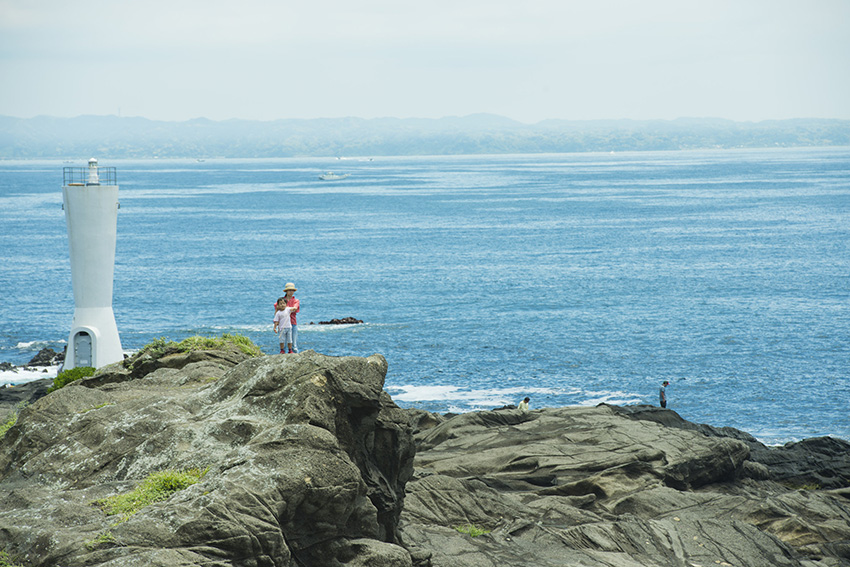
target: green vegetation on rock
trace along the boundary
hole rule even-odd
[[[10,414],[4,423],[0,424],[0,441],[4,438],[9,429],[17,423],[18,415],[22,409],[26,407],[28,404],[25,400],[17,404],[14,411]],[[3,567],[3,563],[0,563],[0,567]],[[0,560],[2,560],[2,556],[0,556]]]
[[[103,546],[111,545],[117,543],[114,536],[109,530],[101,533],[91,540],[86,540],[84,543],[87,549],[91,550],[95,550]]]
[[[84,414],[110,405],[114,405],[115,404],[109,402],[105,402],[103,403],[84,410],[77,412],[79,414]]]
[[[6,435],[7,431],[17,423],[17,417],[18,417],[17,413],[13,413],[7,418],[6,423],[0,424],[0,440]],[[2,567],[2,564],[0,564],[0,567]]]
[[[244,353],[253,356],[259,356],[262,354],[259,348],[248,338],[242,335],[224,334],[219,338],[195,336],[189,337],[178,343],[178,348],[186,352],[197,350],[212,350],[225,347],[227,343],[231,343],[236,346]]]
[[[108,515],[120,514],[124,521],[144,507],[150,504],[166,500],[175,493],[197,483],[207,473],[208,469],[195,469],[179,470],[168,469],[150,474],[131,492],[102,499],[94,502],[93,504],[100,507]]]
[[[63,387],[69,383],[80,379],[84,377],[92,376],[96,369],[92,367],[78,367],[60,372],[54,380],[53,385],[48,389],[48,393],[55,391]]]
[[[4,424],[0,425],[0,439],[6,436],[6,432],[10,430],[18,421],[18,414],[14,413],[9,417]]]
[[[21,565],[13,562],[8,553],[4,551],[0,551],[0,567],[24,567]]]
[[[219,351],[231,359],[233,355],[253,357],[258,357],[263,355],[262,351],[248,338],[240,335],[230,334],[224,334],[220,337],[213,337],[191,336],[179,342],[168,340],[164,338],[156,338],[123,363],[124,367],[128,369],[135,374],[137,378],[156,369],[160,365],[159,360],[176,355],[185,355],[197,351]]]
[[[459,526],[455,526],[455,530],[461,533],[469,535],[471,537],[477,537],[482,535],[489,534],[492,530],[488,530],[469,524]]]
[[[139,351],[138,355],[148,354],[156,358],[171,353],[222,349],[231,344],[239,348],[242,352],[251,356],[259,356],[263,353],[250,339],[241,335],[224,334],[220,337],[213,337],[191,336],[179,342],[169,341],[161,337],[154,340]]]

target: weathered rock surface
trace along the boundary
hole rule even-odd
[[[0,547],[25,566],[170,566],[411,566],[411,556],[398,542],[397,525],[414,451],[407,417],[382,390],[387,364],[379,354],[368,358],[332,358],[309,352],[297,355],[254,358],[235,365],[217,352],[167,356],[150,366],[153,370],[140,378],[141,361],[131,370],[119,363],[92,377],[72,383],[26,407],[0,444]],[[149,473],[171,468],[210,469],[199,483],[174,494],[169,500],[149,505],[125,521],[105,513],[91,502],[132,489]]]
[[[11,387],[0,387],[0,423],[4,423],[11,413],[18,411],[21,406],[32,403],[36,401],[47,394],[47,390],[53,383],[53,379],[42,379],[28,382]]]
[[[710,436],[735,438],[744,441],[751,449],[750,461],[768,466],[770,473],[770,478],[797,487],[813,487],[825,489],[835,489],[850,486],[850,442],[829,437],[811,438],[795,443],[789,443],[781,447],[767,447],[745,432],[728,427],[718,428],[707,425],[688,422],[672,411],[668,412],[652,406],[630,406],[622,407],[610,406],[616,413],[640,420],[654,421],[672,428],[698,431]]]
[[[641,417],[604,405],[594,408],[563,408],[532,411],[506,410],[459,415],[446,420],[417,413],[413,419],[418,447],[415,478],[407,485],[408,494],[402,516],[402,533],[406,544],[431,551],[433,567],[560,565],[627,567],[732,565],[742,567],[810,566],[850,566],[850,475],[837,480],[834,490],[797,490],[770,478],[785,474],[765,456],[777,454],[741,431],[662,425],[662,421],[683,422],[673,411],[643,407]],[[492,531],[473,538],[453,528],[468,524]],[[844,450],[845,458],[850,444],[837,440],[829,440]],[[760,445],[760,462],[751,461],[755,445]]]
[[[647,406],[543,409],[528,412],[512,409],[447,416],[397,408],[382,388],[387,366],[382,356],[333,358],[313,353],[252,358],[235,348],[215,351],[143,353],[39,399],[38,392],[0,443],[0,547],[23,566],[386,567],[711,567],[850,567],[850,443],[825,437],[771,449],[742,431],[689,423],[671,411]],[[91,504],[98,499],[127,492],[149,473],[169,468],[209,468],[200,482],[123,520]],[[455,529],[466,524],[491,531],[474,538]]]

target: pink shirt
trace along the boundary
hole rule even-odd
[[[292,296],[286,303],[287,307],[292,307],[290,318],[292,325],[297,325],[296,320],[296,314],[300,309],[300,301]]]

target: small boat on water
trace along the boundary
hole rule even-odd
[[[340,180],[349,177],[349,174],[339,174],[329,171],[320,175],[319,178],[323,180]]]

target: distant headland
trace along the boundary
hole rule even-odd
[[[826,119],[800,119],[742,122],[713,118],[682,118],[674,120],[599,120],[587,121],[547,120],[530,125],[492,114],[475,114],[467,116],[436,119],[362,118],[292,119],[269,121],[234,120],[216,121],[201,118],[179,122],[158,121],[137,117],[99,116],[17,118],[0,115],[0,159],[71,159],[89,155],[95,147],[99,157],[109,159],[183,158],[274,158],[299,157],[451,155],[646,151],[705,149],[842,146],[850,145],[850,120]]]

